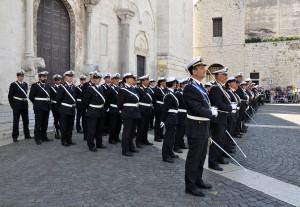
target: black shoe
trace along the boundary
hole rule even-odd
[[[61,138],[59,134],[55,134],[55,139],[60,139]]]
[[[24,137],[26,138],[24,139],[31,139],[34,138],[29,135]]]
[[[166,158],[162,160],[165,162],[172,163],[174,163],[174,160],[171,158]]]
[[[13,142],[19,142],[17,138],[13,138]]]
[[[68,143],[66,142],[65,142],[61,144],[66,147],[72,146]]]
[[[97,145],[97,149],[98,148],[106,149],[108,147],[102,144],[101,145]]]
[[[157,142],[162,142],[162,139],[157,138],[155,139],[153,140]]]
[[[173,149],[173,151],[179,153],[183,153],[183,151],[178,147],[177,149],[177,147]]]
[[[170,158],[179,158],[179,156],[174,154],[170,156],[172,157]]]
[[[227,152],[231,154],[235,154],[237,152],[233,149],[229,149]]]
[[[122,141],[118,138],[118,139],[114,141],[118,142],[120,142]]]
[[[43,143],[40,141],[36,141],[36,145],[41,145]]]
[[[229,162],[224,160],[218,161],[219,164],[224,164],[222,165],[229,164]]]
[[[109,145],[110,144],[116,145],[117,143],[117,142],[113,140],[114,141],[109,141]]]
[[[189,149],[189,147],[184,144],[185,145],[181,145],[180,148],[183,149]]]
[[[88,149],[93,152],[97,152],[98,151],[95,147],[92,147]]]
[[[133,153],[129,152],[126,152],[124,153],[121,154],[125,156],[132,157],[133,155]]]
[[[151,143],[148,141],[146,142],[144,142],[143,145],[153,145],[153,143]]]
[[[135,153],[139,153],[139,150],[138,150],[134,148],[132,149],[131,149],[128,151]]]
[[[199,187],[205,189],[211,189],[212,187],[212,185],[203,181],[202,179],[201,182],[196,184],[198,188]]]
[[[238,135],[234,135],[235,138],[242,138],[242,135],[236,134]]]
[[[208,167],[217,171],[223,171],[223,167],[222,169],[221,167],[217,165],[215,166],[210,166]]]
[[[194,196],[201,197],[205,197],[204,191],[203,193],[199,188],[197,188],[193,190],[189,190],[186,188],[185,192]]]
[[[53,139],[47,138],[46,139],[42,139],[42,142],[46,142],[53,141]]]
[[[240,131],[243,133],[246,133],[248,131],[244,129]]]
[[[137,144],[136,147],[140,149],[144,147],[140,144]]]
[[[73,143],[69,143],[69,145],[77,145],[77,143],[75,142],[71,142]]]

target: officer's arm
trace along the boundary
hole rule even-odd
[[[33,84],[30,90],[29,97],[30,101],[34,104],[34,102],[37,90],[36,85],[37,84]]]
[[[8,95],[8,99],[11,106],[12,105],[13,97],[15,93],[15,87],[12,85],[14,84],[13,82],[10,86]]]
[[[91,88],[87,88],[87,89],[84,94],[83,97],[82,102],[85,109],[87,109],[89,104],[90,104],[91,99],[92,97],[92,93],[90,89]]]
[[[60,86],[57,90],[57,93],[56,98],[58,108],[60,105],[61,105],[63,97],[65,91],[64,90],[62,85],[61,88]]]
[[[195,116],[208,118],[211,119],[212,117],[212,113],[210,109],[204,107],[203,105],[206,104],[205,101],[204,97],[200,95],[199,94],[198,92],[193,90],[187,86],[186,87],[183,92],[183,97],[186,104],[186,108],[192,113],[191,115]],[[193,87],[192,85],[191,87]]]
[[[122,110],[123,105],[125,101],[125,95],[124,90],[121,89],[118,94],[117,97],[117,105],[120,111],[121,110]]]
[[[213,106],[217,107],[219,110],[231,112],[232,110],[232,109],[231,105],[227,103],[225,104],[222,100],[223,93],[219,87],[217,86],[215,86],[211,88],[210,92],[209,97],[211,101]]]
[[[167,94],[164,99],[164,102],[162,110],[161,118],[162,122],[165,122],[167,114],[169,109],[171,109],[172,102],[172,98],[170,94]]]

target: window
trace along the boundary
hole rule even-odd
[[[213,37],[222,37],[222,18],[213,18]]]
[[[143,56],[137,55],[137,74],[139,77],[145,75],[145,57]]]
[[[259,79],[259,73],[252,72],[254,73],[250,73],[250,78],[253,79]]]

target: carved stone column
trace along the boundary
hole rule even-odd
[[[129,71],[129,47],[130,47],[129,43],[130,27],[130,21],[134,16],[136,14],[132,11],[128,9],[119,9],[115,12],[117,12],[117,16],[119,17],[121,21],[120,25],[119,48],[119,56],[120,72],[124,74],[125,73]]]
[[[25,52],[25,57],[34,57],[33,46],[33,0],[26,0],[26,29]]]

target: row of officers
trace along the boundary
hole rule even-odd
[[[60,139],[62,145],[68,147],[76,144],[72,139],[72,131],[76,118],[76,129],[78,133],[83,133],[83,137],[87,142],[88,149],[95,153],[100,148],[107,148],[102,141],[102,137],[105,133],[109,133],[109,144],[116,144],[121,141],[122,149],[122,155],[130,157],[139,152],[138,148],[143,148],[143,145],[153,145],[148,139],[148,131],[155,119],[154,127],[155,131],[154,141],[163,142],[162,151],[162,160],[171,164],[178,156],[174,152],[181,153],[183,149],[189,149],[186,161],[185,171],[186,192],[196,196],[205,196],[200,188],[212,188],[210,184],[202,180],[203,167],[205,160],[210,139],[229,152],[234,153],[234,143],[226,135],[232,135],[239,138],[248,130],[245,124],[248,115],[254,112],[253,104],[259,95],[255,91],[250,80],[243,82],[243,74],[239,73],[234,77],[228,78],[228,68],[224,68],[213,73],[216,81],[204,85],[200,82],[206,77],[206,65],[201,57],[195,57],[186,67],[191,77],[178,81],[173,77],[158,79],[157,86],[153,86],[154,80],[149,79],[149,74],[138,78],[131,73],[125,73],[121,79],[120,74],[108,75],[104,76],[105,83],[101,85],[102,75],[96,71],[90,73],[90,80],[86,82],[86,77],[82,75],[78,86],[73,85],[75,73],[71,70],[66,72],[61,76],[57,74],[53,76],[55,83],[51,88],[47,83],[47,71],[38,73],[39,81],[31,86],[29,98],[33,105],[35,117],[34,138],[37,145],[45,141],[53,141],[46,136],[50,109],[53,113],[55,130],[55,138]],[[24,71],[19,71],[17,75],[17,80],[11,84],[8,97],[14,116],[12,137],[16,143],[19,133],[19,119],[22,115],[25,139],[31,138],[28,127],[28,105],[27,98],[28,86],[24,81]],[[228,164],[222,150],[212,143],[209,148],[209,167],[215,170],[223,171],[219,164]],[[184,135],[186,134],[189,148],[184,142]],[[123,124],[122,140],[118,139]]]

